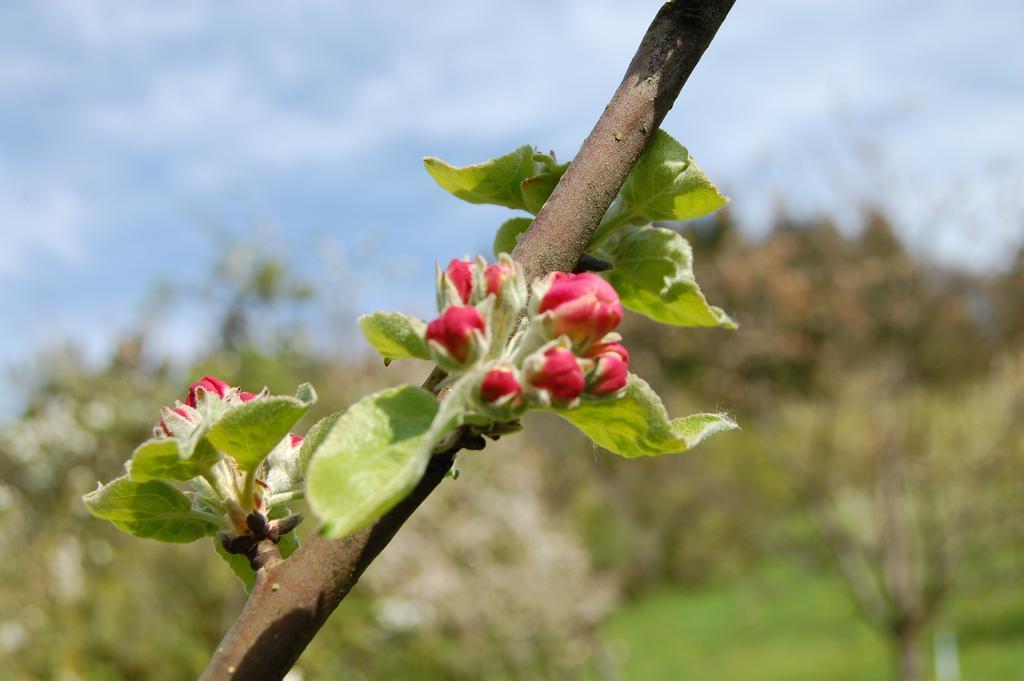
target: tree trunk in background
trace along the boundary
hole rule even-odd
[[[907,622],[892,628],[891,637],[893,648],[893,656],[896,663],[896,680],[901,681],[922,681],[923,677],[922,669],[923,661],[921,653],[922,637],[923,630],[919,623]]]

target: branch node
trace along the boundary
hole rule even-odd
[[[612,269],[612,263],[598,258],[587,253],[582,253],[579,258],[576,265],[573,269],[573,273],[592,272],[602,272]]]

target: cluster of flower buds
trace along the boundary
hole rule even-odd
[[[615,329],[622,321],[623,309],[617,292],[606,280],[593,273],[570,274],[562,272],[555,272],[534,284],[529,313],[530,323],[538,337],[548,341],[526,358],[523,364],[527,382],[538,393],[537,397],[544,404],[571,406],[584,394],[600,397],[615,395],[625,388],[628,374],[629,355]]]
[[[257,393],[247,391],[239,387],[233,386],[215,377],[208,375],[190,385],[184,401],[176,401],[174,406],[161,406],[161,418],[153,431],[155,438],[173,438],[188,439],[205,418],[218,417],[227,410],[269,395],[269,390],[265,388]],[[303,438],[299,435],[290,434],[290,446],[295,448],[300,446]]]
[[[215,420],[229,410],[270,395],[267,387],[258,393],[252,393],[231,385],[213,376],[205,376],[190,385],[184,401],[176,401],[174,405],[161,407],[161,418],[153,431],[156,439],[174,438],[187,441],[204,421]],[[264,513],[266,497],[272,492],[273,482],[272,460],[296,460],[304,438],[296,434],[290,434],[268,457],[261,466],[254,480],[253,498],[244,502],[258,513]],[[225,471],[228,476],[236,478],[233,485],[227,485],[232,489],[242,489],[243,473],[229,463]],[[236,530],[243,531],[242,525],[243,519],[236,519]]]
[[[452,260],[444,270],[438,270],[438,303],[441,315],[427,325],[425,337],[439,366],[456,375],[480,366],[482,374],[478,391],[479,405],[499,418],[513,418],[532,402],[547,406],[572,407],[585,393],[599,398],[617,394],[626,387],[630,355],[614,330],[622,320],[623,309],[616,291],[606,280],[593,273],[569,274],[558,271],[534,283],[527,318],[509,343],[509,339],[527,297],[523,270],[503,253],[497,263],[487,264],[485,260]]]
[[[165,406],[161,408],[161,419],[154,429],[154,436],[158,438],[167,437],[188,438],[203,419],[203,412],[220,414],[227,408],[240,405],[268,394],[267,388],[259,393],[247,392],[238,387],[233,387],[216,377],[205,376],[191,384],[184,402],[177,401],[174,406]]]
[[[502,254],[496,263],[487,263],[483,257],[479,257],[475,260],[453,259],[443,271],[438,268],[437,279],[438,305],[440,312],[453,305],[476,305],[484,301],[490,296],[495,296],[497,306],[505,305],[518,310],[525,304],[527,293],[522,269],[506,254]]]
[[[453,259],[443,271],[438,268],[437,281],[437,299],[440,316],[428,324],[425,337],[436,362],[448,372],[459,373],[483,360],[494,359],[502,350],[516,320],[516,316],[526,301],[527,291],[523,270],[504,253],[497,263],[488,264],[482,257],[474,261]]]

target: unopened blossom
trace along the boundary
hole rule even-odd
[[[538,287],[542,295],[537,309],[538,313],[547,315],[547,325],[554,336],[565,335],[579,348],[584,348],[602,338],[618,326],[622,319],[623,309],[618,295],[613,287],[598,275],[587,272],[576,274],[554,272]]]
[[[185,421],[191,423],[191,415],[186,408],[180,406],[171,408],[165,406],[165,416],[159,422],[156,429],[169,437],[173,436],[172,430],[168,424],[168,420],[175,417],[171,415],[176,415]]]
[[[484,277],[486,288],[486,293],[500,297],[507,281],[516,275],[515,267],[509,262],[501,262],[488,265],[484,271]]]
[[[508,404],[512,406],[519,406],[522,401],[522,387],[513,369],[501,367],[496,367],[488,371],[481,383],[480,390],[481,397],[485,402],[493,404],[495,403]]]
[[[444,276],[447,277],[457,292],[461,300],[464,305],[469,303],[472,295],[475,264],[470,261],[459,259],[452,259],[445,270]]]
[[[207,393],[213,393],[224,399],[231,387],[231,386],[215,377],[205,376],[200,380],[190,385],[186,402],[188,406],[195,408],[197,404],[197,390],[201,388]]]
[[[629,359],[629,354],[625,347],[619,342],[609,342],[594,345],[587,351],[586,356],[594,360],[594,368],[588,376],[588,383],[587,392],[597,396],[605,396],[618,392],[626,386],[628,373]]]
[[[530,385],[545,392],[553,404],[564,406],[572,402],[581,395],[585,387],[585,378],[576,356],[568,348],[556,347],[546,351],[540,361],[528,371],[527,379]]]
[[[484,319],[476,308],[468,306],[453,306],[446,309],[442,315],[428,324],[425,337],[428,342],[435,343],[455,362],[459,364],[466,362],[470,355],[476,340],[476,334],[483,334],[486,327]]]

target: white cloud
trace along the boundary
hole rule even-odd
[[[415,172],[416,156],[424,151],[467,163],[525,142],[553,148],[566,159],[577,149],[620,77],[660,1],[630,3],[594,0],[501,2],[362,3],[322,0],[282,3],[188,0],[126,4],[117,0],[54,0],[0,9],[0,95],[0,151],[7,166],[0,169],[0,278],[28,280],[46,262],[87,269],[101,260],[91,250],[101,230],[128,240],[167,238],[160,252],[183,248],[181,233],[159,234],[176,202],[215,212],[245,184],[301,196],[317,225],[344,221],[343,239],[378,235],[376,215],[332,213],[331,199],[356,199],[381,190],[357,170],[375,161],[378,174]],[[999,0],[983,8],[952,0],[867,0],[855,3],[780,0],[737,4],[665,124],[733,194],[734,206],[751,224],[770,221],[777,191],[810,211],[836,213],[885,192],[902,191],[893,203],[908,222],[931,228],[935,222],[921,195],[943,195],[945,185],[978,183],[977,201],[964,203],[965,217],[987,222],[972,243],[1004,244],[1006,232],[1019,233],[1020,202],[997,198],[979,169],[989,157],[1022,158],[1024,145],[1016,125],[1024,110],[1024,52],[1015,49],[1024,2]],[[883,144],[889,165],[922,178],[927,191],[905,190],[853,162],[851,147],[864,140]],[[458,207],[423,209],[415,227],[476,238],[475,228]],[[414,239],[411,225],[387,225],[390,240]],[[945,236],[933,240],[940,255],[960,250]],[[271,216],[289,221],[281,202],[268,205]],[[1018,185],[1006,186],[998,196],[1024,196]],[[312,177],[325,196],[307,190]]]
[[[606,62],[613,80],[621,72],[623,59],[617,53],[636,39],[624,26],[641,30],[647,19],[645,8],[618,10],[579,2],[553,6],[525,3],[513,11],[499,3],[468,6],[456,1],[407,6],[396,16],[395,8],[371,5],[354,14],[351,6],[329,5],[256,12],[219,4],[185,5],[182,17],[131,13],[103,26],[104,4],[77,0],[74,12],[53,11],[54,23],[74,25],[76,35],[96,36],[97,50],[83,56],[88,62],[105,60],[125,46],[147,41],[156,30],[155,43],[137,54],[143,61],[162,52],[158,41],[162,34],[187,35],[200,49],[163,54],[139,82],[128,83],[124,91],[86,99],[91,108],[100,107],[99,118],[117,120],[125,133],[125,121],[140,126],[164,120],[156,112],[173,113],[172,123],[179,123],[183,107],[194,107],[196,117],[215,114],[230,105],[236,121],[246,127],[245,119],[255,112],[294,114],[281,90],[305,76],[316,78],[305,90],[336,89],[324,97],[334,107],[298,106],[312,135],[348,127],[352,138],[351,123],[374,123],[373,129],[406,131],[490,133],[510,121],[535,120],[573,102],[563,99],[580,90],[580,75],[585,81]],[[219,76],[229,69],[233,79],[213,112],[202,70]],[[381,82],[401,96],[375,100],[373,85]],[[416,109],[394,109],[393,104],[414,102]],[[559,73],[556,82],[539,76],[550,70]],[[183,129],[170,128],[168,147]],[[334,41],[323,38],[324,31],[334,31]],[[115,67],[131,71],[131,63],[118,63]]]
[[[596,70],[614,82],[621,72],[623,59],[596,40],[624,21],[606,9],[585,11],[579,3],[567,6],[557,18],[540,21],[528,11],[512,14],[514,27],[480,30],[489,21],[485,11],[469,12],[463,3],[447,2],[416,9],[432,22],[428,40],[416,17],[397,22],[377,9],[362,17],[352,50],[366,48],[379,31],[387,31],[386,53],[355,62],[327,54],[311,59],[317,40],[306,46],[289,30],[276,30],[272,20],[259,21],[264,59],[220,51],[169,61],[154,68],[134,87],[108,97],[86,100],[81,118],[86,131],[113,145],[173,157],[186,184],[224,182],[236,174],[328,161],[339,163],[403,138],[482,139],[539,128],[602,105],[588,100],[605,95],[607,84],[578,76]],[[351,29],[344,10],[330,16],[312,17],[311,25],[336,22],[342,41]],[[304,99],[296,103],[284,93],[299,87]],[[216,18],[208,17],[201,25],[217,25]],[[563,33],[565,23],[578,29]],[[554,70],[553,78],[539,77]]]

